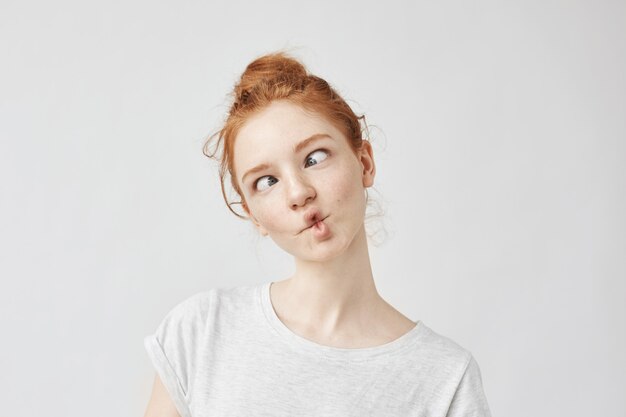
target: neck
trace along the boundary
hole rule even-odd
[[[374,316],[385,303],[378,294],[373,278],[364,228],[362,227],[353,240],[350,246],[340,255],[322,263],[296,260],[296,271],[290,278],[276,283],[276,304],[279,308],[278,314],[283,316],[282,320],[295,327],[309,329],[321,335],[329,335],[364,328],[371,324]]]

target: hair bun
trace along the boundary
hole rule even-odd
[[[357,116],[341,96],[323,79],[309,72],[301,62],[282,50],[258,57],[249,63],[229,94],[234,100],[223,126],[215,133],[210,135],[204,146],[205,155],[220,161],[219,172],[223,196],[230,210],[239,217],[248,219],[232,209],[232,204],[240,204],[246,209],[245,197],[236,174],[234,152],[235,139],[245,122],[256,112],[266,107],[276,100],[288,100],[291,104],[299,106],[309,112],[323,117],[341,131],[355,155],[364,143],[361,120],[366,130],[365,115]],[[242,200],[238,202],[229,202],[225,186],[225,182],[228,177],[235,192]],[[210,146],[215,138],[215,151],[210,152]],[[222,155],[215,157],[221,148]]]
[[[269,84],[276,85],[284,84],[288,85],[299,84],[303,90],[309,75],[304,65],[297,60],[283,52],[275,52],[260,57],[251,62],[244,71],[234,89],[235,97],[235,107],[241,104],[245,104],[250,95],[259,90],[265,90]]]

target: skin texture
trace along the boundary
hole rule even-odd
[[[235,176],[244,194],[244,209],[261,234],[269,237],[282,249],[294,257],[296,271],[291,277],[273,283],[270,290],[272,303],[279,318],[295,333],[324,345],[348,348],[377,346],[394,340],[416,326],[414,322],[405,317],[379,296],[373,280],[364,225],[366,202],[365,189],[373,184],[376,170],[371,145],[367,140],[355,156],[344,134],[323,116],[306,111],[298,105],[282,100],[275,101],[246,121],[235,138],[234,153]],[[300,231],[308,225],[303,215],[312,208],[318,208],[323,216],[330,215],[324,222],[331,232],[329,237],[319,240],[310,230]],[[294,153],[294,146],[304,139],[318,133],[330,135]],[[242,179],[247,170],[261,163],[269,163],[271,167]]]
[[[144,417],[180,417],[180,415],[176,409],[174,403],[157,373],[155,377],[151,394]]]
[[[309,115],[295,105],[285,102],[274,102],[266,110],[249,120],[241,130],[235,141],[235,166],[245,168],[254,166],[258,162],[272,162],[275,168],[252,175],[243,184],[245,199],[253,214],[253,221],[263,236],[269,235],[279,247],[299,259],[318,263],[330,260],[349,246],[362,225],[365,212],[365,197],[364,188],[373,184],[374,168],[369,142],[362,155],[367,171],[352,152],[343,134],[331,124],[317,116]],[[310,233],[298,234],[306,225],[303,214],[310,207],[317,207],[324,215],[333,214],[326,222],[334,233],[334,237],[322,243],[315,241]],[[315,133],[325,133],[333,137],[312,144],[297,154],[293,154],[293,145]],[[257,177],[271,175],[279,181],[270,186],[266,178],[261,186],[268,189],[254,192],[252,183]],[[330,154],[321,152],[314,155],[317,164],[311,161],[305,169],[306,156],[318,148],[326,148]],[[241,169],[241,175],[248,169]]]

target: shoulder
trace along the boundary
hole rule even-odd
[[[240,286],[228,286],[216,287],[193,294],[175,304],[167,313],[167,317],[176,321],[197,319],[201,321],[209,316],[213,315],[219,310],[233,310],[243,306],[250,306],[255,296],[258,285],[244,285]]]
[[[215,301],[223,307],[231,307],[250,306],[250,303],[253,302],[258,295],[258,291],[260,288],[260,284],[253,284],[249,285],[225,286],[215,288],[212,290]]]
[[[190,318],[205,315],[213,303],[217,293],[216,288],[208,290],[202,291],[189,296],[179,301],[170,309],[166,315],[167,318],[176,319]]]
[[[456,359],[462,361],[467,361],[471,355],[471,352],[453,339],[434,330],[428,326],[422,323],[423,327],[423,332],[421,338],[421,348],[426,351],[435,356],[439,356]]]
[[[408,361],[414,367],[418,368],[422,371],[428,369],[431,375],[438,375],[447,380],[457,380],[461,378],[473,358],[472,352],[451,338],[435,331],[423,323],[420,323],[422,327],[419,341],[411,351]]]
[[[486,417],[491,417],[491,412],[483,388],[481,371],[473,353],[452,339],[429,329],[424,332],[423,348],[429,354],[425,355],[432,360],[430,364],[434,377],[431,381],[435,387],[435,391],[440,398],[444,398],[448,408],[447,417],[468,415]]]

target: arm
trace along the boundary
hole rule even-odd
[[[157,373],[154,381],[153,388],[144,417],[181,417],[176,408],[170,396]]]

